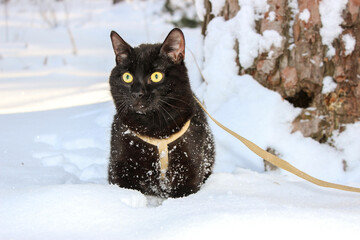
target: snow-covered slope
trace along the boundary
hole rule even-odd
[[[143,42],[161,42],[173,26],[167,23],[169,16],[161,12],[163,1],[136,1],[123,3],[113,6],[110,1],[101,0],[63,1],[37,1],[11,0],[7,6],[1,4],[0,28],[0,239],[220,239],[258,239],[266,237],[281,239],[346,238],[351,239],[360,234],[360,195],[317,187],[279,170],[264,174],[262,161],[225,132],[212,124],[217,146],[216,164],[214,173],[199,192],[186,198],[161,200],[144,196],[139,192],[108,185],[106,179],[109,150],[110,126],[114,110],[109,93],[107,78],[115,62],[109,37],[110,30],[115,30],[130,44],[137,45]],[[291,133],[291,121],[299,111],[281,99],[279,95],[262,87],[249,76],[237,76],[233,63],[232,36],[217,25],[220,19],[213,22],[213,36],[204,42],[198,29],[184,29],[188,49],[186,59],[194,91],[205,100],[209,109],[219,121],[265,148],[271,147],[277,150],[282,157],[301,169],[323,179],[360,187],[360,124],[349,125],[345,132],[334,136],[334,148],[302,137],[299,133]],[[203,84],[189,50],[193,51],[204,72],[207,82]],[[347,171],[343,171],[343,160],[347,161]],[[202,63],[203,55],[207,60]]]

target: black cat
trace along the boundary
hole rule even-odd
[[[185,42],[183,32],[175,27],[169,34],[162,44],[143,44],[134,48],[129,45],[115,32],[111,32],[111,39],[116,58],[116,67],[111,71],[110,82],[111,92],[117,111],[112,124],[111,143],[111,151],[108,175],[108,179],[111,184],[116,184],[121,187],[139,190],[144,194],[162,197],[181,197],[197,192],[211,173],[214,162],[214,142],[203,111],[194,100],[184,60],[185,54]]]

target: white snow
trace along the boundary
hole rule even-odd
[[[265,30],[262,35],[262,37],[259,43],[259,51],[260,53],[265,52],[270,50],[272,46],[279,47],[281,47],[281,44],[283,40],[283,38],[277,31],[273,30]]]
[[[360,133],[360,126],[359,122],[354,124],[349,124],[344,132],[335,134],[334,139],[334,141],[339,150],[341,150],[344,154],[343,158],[346,162],[348,167],[348,172],[352,172],[354,173],[359,171],[359,165],[353,163],[359,162],[360,161],[360,157],[357,153],[357,149],[359,149],[360,145],[359,140],[358,142],[358,137]],[[348,178],[350,182],[359,182],[360,180],[360,175],[358,174],[347,174],[346,178]]]
[[[334,81],[332,77],[328,76],[324,77],[323,81],[322,94],[325,94],[335,91],[335,90],[337,86],[336,82]]]
[[[310,17],[310,13],[308,9],[304,9],[299,15],[299,19],[305,22],[306,23],[308,23]]]
[[[232,74],[238,71],[233,60],[237,57],[234,54],[233,47],[235,43],[235,39],[237,39],[239,48],[239,55],[238,55],[240,63],[245,69],[251,67],[255,58],[257,57],[260,51],[267,49],[273,44],[279,44],[279,36],[272,29],[263,36],[256,32],[255,27],[255,21],[267,11],[268,7],[266,0],[259,0],[255,1],[249,0],[239,0],[240,10],[235,17],[225,22],[225,20],[221,17],[217,17],[210,22],[207,31],[207,36],[205,40],[205,67],[204,71],[206,75],[207,66],[214,67],[211,62],[208,62],[208,59],[214,59],[209,55],[216,55],[216,51],[220,53],[222,61],[230,62],[230,59],[233,59],[231,64],[227,66],[222,72],[222,78],[226,78],[226,74]],[[227,89],[232,89],[232,87],[226,84],[221,87],[225,91],[220,91],[222,95],[226,95]],[[230,80],[225,82],[232,84]]]
[[[274,21],[276,18],[276,13],[273,11],[271,11],[271,13],[270,11],[267,19],[270,21]]]
[[[204,16],[206,12],[204,4],[204,1],[202,0],[195,0],[195,6],[197,15],[200,20],[200,21],[204,21]]]
[[[344,41],[345,51],[345,55],[349,55],[354,51],[356,43],[356,39],[350,34],[344,34],[342,37],[343,43]]]
[[[351,239],[360,234],[360,215],[359,194],[345,192],[317,187],[281,170],[264,173],[263,161],[226,133],[211,123],[217,146],[216,164],[214,172],[199,192],[184,198],[162,200],[145,196],[136,191],[108,185],[106,180],[112,118],[115,110],[109,94],[108,77],[115,62],[108,33],[115,29],[131,46],[146,42],[161,42],[173,27],[168,23],[168,17],[161,14],[164,1],[128,1],[113,6],[110,0],[98,0],[66,1],[69,16],[67,20],[63,1],[44,0],[40,2],[17,0],[7,4],[8,18],[0,14],[0,136],[0,239],[201,239],[205,238],[260,239],[275,235],[277,239],[326,239]],[[264,88],[249,75],[239,76],[235,62],[236,54],[233,47],[236,36],[240,42],[240,63],[250,66],[260,50],[260,43],[264,37],[256,33],[253,22],[268,8],[265,0],[250,1],[240,0],[241,10],[236,18],[225,23],[222,18],[215,18],[209,26],[207,39],[203,40],[199,29],[184,29],[187,44],[186,59],[193,89],[205,102],[209,111],[225,125],[264,148],[270,147],[295,166],[321,179],[360,187],[360,160],[358,152],[360,145],[360,123],[347,125],[345,132],[335,132],[333,139],[334,148],[304,137],[298,132],[291,134],[291,122],[300,112],[276,93]],[[208,83],[202,81],[189,50],[193,51]],[[73,48],[67,30],[70,26],[77,48],[77,55],[73,55]],[[58,24],[52,27],[44,18],[45,12],[48,19]]]
[[[210,0],[212,9],[212,14],[213,12],[214,16],[218,16],[222,10],[225,4],[225,0]]]
[[[328,46],[329,49],[327,53],[327,57],[331,57],[335,55],[335,49],[332,45],[333,40],[338,37],[342,33],[342,29],[340,25],[343,21],[342,16],[342,12],[345,8],[348,0],[322,0],[319,4],[319,11],[321,16],[322,28],[321,27],[320,32],[322,39],[322,43]]]

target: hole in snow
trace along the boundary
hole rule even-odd
[[[284,98],[292,104],[294,105],[294,107],[306,108],[310,107],[310,106],[312,102],[314,97],[313,94],[310,94],[305,91],[303,89],[298,92],[292,97]]]

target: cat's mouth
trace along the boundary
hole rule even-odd
[[[136,111],[136,114],[146,115],[146,112],[144,111],[138,111],[140,110]]]
[[[138,104],[131,105],[131,107],[136,114],[146,115],[146,113],[149,109],[150,108],[141,103],[136,103]]]

